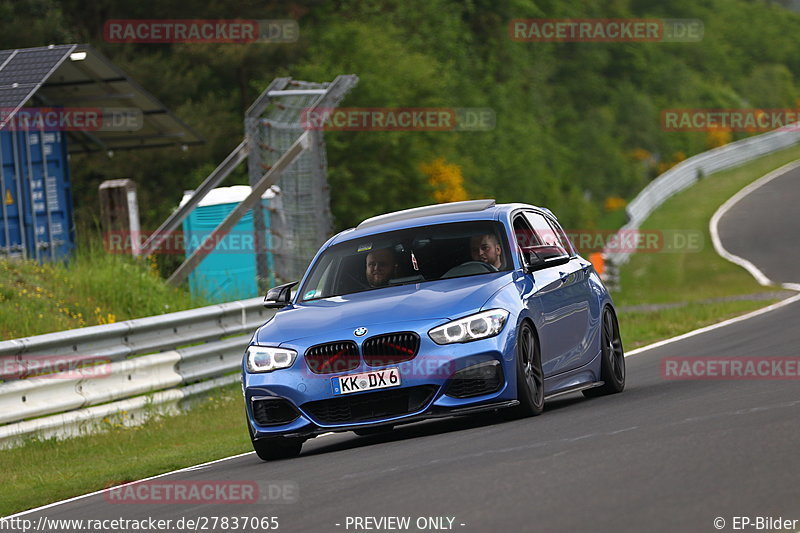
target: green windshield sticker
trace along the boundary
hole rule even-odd
[[[360,252],[368,251],[372,249],[372,243],[370,242],[371,243],[362,244],[358,247],[357,251]]]

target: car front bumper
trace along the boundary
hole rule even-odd
[[[482,410],[510,407],[516,404],[515,327],[507,323],[497,336],[462,344],[437,345],[427,335],[427,331],[443,321],[417,321],[409,323],[370,327],[370,334],[377,335],[399,331],[415,331],[420,337],[420,349],[412,360],[379,367],[369,367],[362,360],[360,366],[350,371],[331,374],[314,374],[308,367],[303,357],[306,348],[322,342],[341,339],[358,341],[351,329],[329,333],[324,337],[310,337],[294,343],[282,343],[281,347],[294,349],[299,353],[292,367],[267,373],[251,373],[245,369],[243,373],[243,385],[248,417],[254,439],[282,436],[309,437],[327,432],[351,430],[370,427],[408,423],[430,418],[459,415]],[[373,371],[392,367],[398,368],[402,383],[396,387],[339,395],[334,394],[331,378]],[[479,387],[466,397],[454,397],[454,378],[464,377],[463,370],[492,367],[500,374],[496,390],[484,393]],[[279,405],[259,402],[280,402],[280,408],[294,410],[295,418],[285,423],[263,424],[264,416],[255,417],[255,408]],[[367,417],[347,417],[356,405],[363,413],[365,403],[373,402],[379,413],[381,401],[401,403],[404,394],[408,395],[409,409],[387,409],[385,413]],[[330,421],[329,413],[334,413],[336,420]]]

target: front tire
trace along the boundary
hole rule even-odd
[[[269,438],[255,439],[253,430],[248,420],[247,423],[252,445],[258,457],[264,461],[268,461],[292,458],[297,457],[300,453],[304,440],[299,438],[277,437]]]
[[[619,330],[618,322],[614,313],[610,307],[605,307],[603,314],[601,341],[601,378],[605,383],[601,386],[582,391],[585,397],[595,397],[622,392],[625,385],[626,373],[624,353]]]
[[[520,403],[518,410],[524,416],[538,416],[544,409],[544,381],[541,363],[541,356],[536,338],[532,327],[525,321],[518,330],[516,361],[517,359],[517,398]]]

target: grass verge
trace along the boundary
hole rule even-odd
[[[239,387],[235,385],[222,389],[187,413],[158,419],[136,428],[111,427],[104,433],[60,441],[32,441],[21,447],[0,452],[0,471],[4,472],[4,496],[0,502],[0,516],[100,489],[107,486],[146,477],[251,450],[244,419],[244,408]],[[653,311],[620,312],[620,320],[624,342],[628,349],[676,335],[765,306],[776,300],[749,301],[745,300],[703,303],[711,298],[767,292],[747,272],[715,255],[708,232],[708,221],[718,206],[744,186],[770,171],[800,157],[800,147],[793,147],[738,168],[713,175],[668,201],[649,218],[643,229],[677,229],[701,231],[705,238],[702,250],[694,253],[659,253],[634,255],[621,272],[621,291],[614,295],[617,306],[644,304],[683,302],[683,307]]]
[[[158,273],[154,262],[105,252],[101,247],[87,247],[76,250],[68,263],[48,263],[41,265],[31,260],[0,260],[0,339],[10,339],[160,314],[208,305],[207,302],[191,297],[187,289],[169,287]]]

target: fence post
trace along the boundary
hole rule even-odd
[[[130,251],[133,256],[139,256],[141,251],[140,230],[136,182],[129,179],[119,179],[115,180],[106,180],[99,185],[99,192],[102,230],[108,238],[115,232],[123,232],[123,237],[127,231],[127,239],[123,238],[124,242],[130,241]]]

